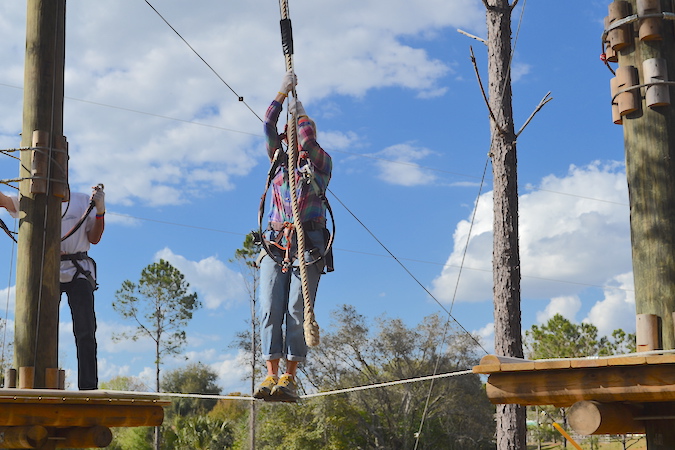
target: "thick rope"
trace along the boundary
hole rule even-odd
[[[303,326],[306,344],[310,346],[317,346],[319,342],[319,327],[315,318],[311,295],[309,289],[307,270],[307,266],[305,262],[305,234],[302,225],[297,195],[297,183],[296,174],[298,146],[297,139],[297,117],[292,116],[289,124],[288,135],[288,165],[293,217],[297,239],[297,255],[301,281],[304,306],[304,321]],[[282,36],[286,66],[286,71],[293,71],[292,44],[292,37],[288,28],[289,33],[285,33],[282,28]],[[289,21],[288,0],[280,0],[281,17],[282,21]],[[291,94],[297,99],[297,95],[294,87]]]

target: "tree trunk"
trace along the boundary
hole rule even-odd
[[[255,392],[256,384],[256,365],[257,361],[256,356],[257,352],[256,331],[256,287],[257,280],[254,280],[254,285],[251,301],[251,358],[251,396]],[[256,405],[255,401],[250,401],[249,434],[249,450],[255,450]]]
[[[523,358],[521,327],[520,294],[520,267],[518,237],[518,206],[516,142],[513,119],[510,69],[511,57],[511,28],[510,24],[512,8],[508,0],[485,0],[487,8],[489,95],[489,103],[494,116],[491,126],[491,141],[490,152],[493,168],[494,200],[494,221],[493,272],[495,339],[495,351],[497,355]],[[523,405],[497,405],[497,449],[502,450],[520,450],[526,448],[526,410]]]
[[[159,338],[156,342],[156,392],[160,393],[160,343]],[[155,450],[160,450],[161,444],[161,426],[156,426],[154,430],[154,438],[153,442]]]

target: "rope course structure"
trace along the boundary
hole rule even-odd
[[[290,22],[288,15],[288,4],[287,0],[281,0],[282,29],[282,38],[291,38],[282,43],[284,52],[287,62],[287,67],[292,69],[293,64],[292,55],[293,47]],[[225,79],[216,72],[212,67],[166,19],[161,14],[149,1],[145,0],[148,5],[180,38],[199,58],[202,62],[210,68],[214,73],[232,92],[239,100],[244,103],[244,97],[240,95],[227,83]],[[380,242],[383,247],[409,274],[412,277],[414,277],[401,261]],[[8,154],[11,152],[22,150],[33,150],[33,148],[0,150],[0,153]],[[0,183],[11,185],[8,183],[21,181],[23,179],[12,179],[10,180],[0,180]],[[250,106],[246,105],[259,120],[263,121]],[[165,222],[152,219],[141,219],[146,220],[177,225],[170,222]],[[411,379],[411,382],[418,381],[423,381],[428,378],[422,378]],[[202,229],[204,227],[189,226],[192,228]],[[444,306],[434,298],[442,308]],[[443,377],[443,375],[437,375],[438,378]],[[414,280],[421,285],[418,279]],[[334,192],[328,191],[334,196]],[[232,397],[239,399],[244,397]],[[289,27],[286,29],[282,28],[285,26]],[[445,311],[451,313],[450,309]],[[216,232],[222,230],[212,230]],[[380,386],[376,384],[374,387]],[[463,330],[468,333],[468,330]],[[461,372],[460,375],[466,372]],[[387,383],[382,384],[387,386]]]
[[[307,282],[304,232],[301,226],[296,226],[299,264],[302,281],[302,290],[305,303],[305,335],[308,345],[315,346],[319,344],[319,327],[315,317]],[[466,375],[474,373],[470,370],[438,374],[434,368],[434,375],[425,376],[323,392],[301,395],[302,400],[324,396],[343,394],[362,390],[382,388],[401,384],[419,382]],[[282,44],[287,70],[293,71],[293,48],[292,31],[288,8],[288,0],[280,0]],[[448,309],[428,291],[394,254],[371,233],[376,240],[386,251],[439,305],[448,314],[448,324],[452,319],[487,354],[480,342],[467,330],[460,323],[451,313],[457,293],[457,285],[453,296],[452,305]],[[138,395],[155,395],[161,398],[168,398],[172,397],[185,398],[218,399],[252,401],[253,397],[171,393],[148,393],[120,391],[113,391],[117,394]],[[197,52],[149,2],[144,0],[232,92],[258,119],[262,120],[244,100]],[[295,168],[297,163],[297,117],[293,117],[289,124],[289,166]],[[296,177],[290,176],[293,211],[295,223],[300,224],[297,196]],[[41,146],[17,149],[0,150],[0,153],[13,157],[10,153],[17,151],[45,151]],[[0,183],[9,185],[29,178],[0,180]],[[2,221],[0,228],[13,238],[12,233]],[[340,202],[361,225],[365,226],[344,204]],[[464,253],[465,256],[472,233],[469,233]],[[297,93],[293,87],[292,95],[297,99]],[[482,190],[485,175],[485,171],[480,185]],[[464,257],[459,271],[464,268]],[[329,190],[333,197],[338,198]],[[471,221],[472,227],[475,214]],[[51,181],[49,177],[44,180]],[[41,178],[37,176],[31,179]],[[630,89],[642,87],[638,86]]]

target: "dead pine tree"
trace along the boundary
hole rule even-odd
[[[513,115],[511,77],[511,14],[519,0],[482,0],[486,9],[487,40],[479,39],[486,44],[488,52],[488,94],[483,88],[472,49],[471,54],[481,90],[490,114],[491,124],[491,140],[489,156],[492,160],[494,193],[493,246],[493,277],[495,344],[495,354],[505,356],[523,358],[520,299],[520,260],[519,253],[517,167],[516,146],[517,138],[537,112],[551,99],[548,92],[519,131],[515,132]],[[519,405],[497,405],[497,450],[520,450],[526,448],[526,407]]]

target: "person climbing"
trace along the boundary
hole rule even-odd
[[[266,361],[267,376],[254,393],[255,398],[264,400],[293,402],[298,400],[296,376],[298,364],[306,360],[307,346],[303,330],[304,310],[302,283],[297,255],[297,235],[295,231],[298,224],[303,227],[305,238],[305,263],[307,267],[307,281],[313,306],[321,274],[332,269],[332,260],[324,255],[327,241],[325,192],[331,177],[332,159],[316,141],[316,124],[308,116],[301,102],[291,98],[289,109],[292,115],[291,120],[297,120],[297,129],[299,149],[298,166],[292,170],[288,166],[288,150],[282,149],[282,142],[286,142],[286,130],[279,135],[277,124],[284,100],[297,83],[295,75],[290,71],[284,76],[280,90],[266,112],[264,123],[268,154],[275,172],[271,182],[272,195],[268,228],[264,234],[269,252],[264,250],[259,259],[260,275],[261,342],[263,356]],[[293,217],[289,177],[291,173],[296,177],[298,202],[300,217],[297,224]],[[285,361],[285,372],[279,377],[280,361],[283,357]]]
[[[78,362],[78,389],[83,390],[92,390],[98,388],[96,321],[94,305],[94,292],[97,288],[96,277],[96,263],[87,253],[91,244],[99,244],[104,230],[105,196],[102,185],[93,187],[92,196],[82,193],[70,193],[70,200],[62,203],[61,231],[66,238],[61,241],[60,286],[61,293],[66,293],[71,312]],[[4,207],[14,218],[18,217],[19,205],[19,198],[0,193],[0,207]]]

